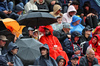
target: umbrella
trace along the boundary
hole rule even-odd
[[[22,34],[22,29],[26,26],[20,26],[18,22],[16,20],[9,18],[5,18],[7,19],[2,19],[3,22],[7,29],[9,29],[12,33],[13,34],[17,36],[15,37],[19,37],[20,34]]]
[[[40,55],[40,52],[39,47],[43,44],[38,41],[32,38],[21,38],[23,39],[18,39],[15,44],[17,44],[19,46],[19,50],[17,54],[20,58],[24,64],[25,65],[31,65],[32,64],[33,66],[34,60],[36,60],[36,57],[37,59]]]
[[[46,12],[30,12],[32,13],[28,13],[20,16],[18,19],[19,24],[21,25],[32,26],[30,27],[37,26],[48,25],[56,22],[56,21],[55,17],[50,14]]]

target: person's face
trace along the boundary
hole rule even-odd
[[[58,24],[61,24],[62,20],[62,18],[58,18],[57,20]]]
[[[78,10],[78,5],[74,5],[75,9]]]
[[[48,51],[48,50],[44,48],[42,49],[41,50],[41,55],[43,56],[47,55]]]
[[[85,31],[85,37],[87,38],[91,35],[91,31]]]
[[[97,40],[99,40],[95,37],[94,36],[92,42],[93,44],[97,43]]]
[[[71,60],[71,61],[73,65],[77,65],[78,63],[78,59],[76,58],[74,59]]]
[[[19,49],[14,49],[10,51],[15,55],[16,53],[17,55],[18,50]]]
[[[39,0],[40,3],[44,2],[42,1],[44,0]]]
[[[58,63],[58,66],[63,66],[65,62],[62,58]]]
[[[38,31],[34,32],[34,36],[37,37],[38,36],[38,32],[36,32]]]
[[[74,40],[76,43],[79,39],[80,38],[76,36],[74,39]]]
[[[88,12],[89,8],[87,5],[85,8]]]
[[[31,30],[29,30],[29,35],[32,36],[33,36],[33,31]]]
[[[50,30],[49,29],[45,29],[45,35],[50,35]]]
[[[93,60],[95,56],[95,52],[93,51],[91,51],[88,55],[87,53],[87,58],[92,61]]]
[[[66,32],[69,32],[70,30],[70,28],[65,28]]]
[[[6,41],[0,40],[0,47],[4,47],[6,43]]]
[[[62,11],[60,10],[59,10],[55,13],[58,14]]]
[[[69,14],[72,18],[73,14],[74,16],[76,12],[74,10],[73,12],[69,12]]]

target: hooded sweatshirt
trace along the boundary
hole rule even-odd
[[[44,44],[44,45],[40,47],[40,52],[42,48],[46,48],[48,50],[47,57],[46,59],[44,56],[40,56],[39,58],[35,60],[34,65],[45,66],[58,66],[55,60],[49,56],[49,48],[47,44]]]
[[[72,19],[71,26],[72,27],[74,28],[70,30],[72,34],[73,31],[78,31],[82,36],[82,31],[85,27],[81,25],[81,23],[82,19],[79,17],[75,15],[74,15]],[[73,23],[74,23],[79,20],[80,20],[79,24],[74,26]]]
[[[71,23],[72,21],[72,17],[74,16],[70,16],[69,13],[69,12],[74,11],[77,13],[77,12],[73,5],[70,5],[68,8],[67,13],[64,13],[62,18],[62,22],[63,22]],[[74,13],[74,15],[75,15],[75,14]]]
[[[60,12],[59,14],[56,14],[57,11],[61,9],[62,9],[60,5],[56,4],[55,6],[54,4],[53,10],[54,11],[49,13],[55,17],[60,16],[64,15]]]
[[[12,50],[16,48],[18,49],[18,47],[15,43],[11,42],[10,42],[8,46],[8,53],[4,55],[7,61],[10,62],[14,62],[14,66],[24,66],[21,60],[20,61],[20,57],[19,59],[15,54],[14,56],[11,51]]]
[[[66,64],[66,61],[62,56],[58,56],[56,60],[56,61],[58,64],[60,60],[63,59],[64,61],[64,65],[63,66],[67,65]]]
[[[32,0],[30,0],[27,4],[26,2],[25,8],[24,6],[26,13],[30,10],[38,10],[37,6],[36,6],[34,1]]]
[[[52,34],[47,36],[45,35],[40,38],[40,42],[44,44],[48,44],[50,50],[49,53],[50,51],[50,56],[56,60],[56,58],[60,55],[66,59],[66,64],[68,60],[69,60],[66,54],[63,50],[61,45],[58,39],[56,38],[58,37],[53,36],[53,30],[52,26],[48,25],[44,27],[48,29],[49,29],[51,33]],[[55,51],[54,49],[54,45],[57,49]]]

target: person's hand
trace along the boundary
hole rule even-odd
[[[81,12],[81,16],[84,16],[83,12],[82,14]]]
[[[8,11],[6,10],[2,12],[6,13],[4,14],[8,14]]]
[[[8,14],[11,14],[13,12],[11,11],[9,12],[8,10]]]
[[[53,5],[57,2],[55,1],[53,1],[52,0],[51,5]]]
[[[6,63],[10,66],[14,66],[15,65],[10,62]]]
[[[78,50],[73,54],[77,54],[75,55],[80,54],[80,50]]]

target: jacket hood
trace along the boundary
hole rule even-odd
[[[34,4],[36,3],[32,0],[28,1],[32,4]]]
[[[80,37],[81,35],[79,32],[75,31],[71,33],[71,39],[72,43],[74,43],[74,39],[76,36]]]
[[[89,1],[85,1],[87,2],[84,2],[83,8],[85,8],[87,5],[90,9],[91,6]]]
[[[97,31],[100,30],[100,26],[97,26],[92,34],[93,37],[95,34],[97,34]]]
[[[46,25],[48,26],[43,27],[49,29],[51,34],[53,35],[53,29],[51,25]]]
[[[37,3],[40,4],[39,0],[37,0]],[[46,1],[44,0],[43,0],[42,4]]]
[[[66,65],[66,61],[62,56],[58,56],[56,60],[57,64],[62,58],[65,62],[64,66]]]
[[[68,13],[69,15],[69,12],[74,11],[77,13],[77,12],[74,6],[72,5],[71,4],[68,8],[67,14]]]
[[[8,52],[12,52],[10,51],[17,48],[18,50],[19,48],[15,43],[11,42],[10,42],[8,46]]]
[[[62,9],[60,5],[56,4],[55,4],[53,8],[53,12],[55,13],[60,9]]]
[[[22,35],[25,37],[29,37],[29,35],[28,28],[26,27],[24,27],[22,31]]]
[[[71,25],[77,21],[80,20],[79,25],[81,23],[82,19],[79,17],[75,15],[72,17],[72,20]]]
[[[45,48],[49,51],[49,48],[47,44],[44,44],[38,49],[42,50],[40,49]]]
[[[85,31],[92,31],[92,29],[89,25],[85,27],[82,31],[82,35],[85,35]]]

